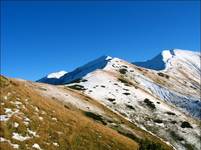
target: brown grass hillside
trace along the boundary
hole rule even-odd
[[[1,76],[0,78],[1,94],[1,106],[0,113],[1,117],[0,134],[1,139],[0,146],[0,150],[8,150],[17,148],[21,150],[33,149],[54,150],[58,149],[59,150],[129,150],[153,148],[160,149],[170,149],[172,148],[159,140],[144,132],[146,139],[137,138],[125,133],[117,128],[108,126],[103,122],[95,120],[89,115],[81,110],[74,108],[70,105],[67,105],[48,97],[41,96],[38,92],[25,84],[26,82],[17,81],[8,79]],[[137,128],[128,123],[126,124],[131,127],[137,132]],[[139,130],[140,136],[143,136],[142,131]],[[112,114],[113,113],[108,110],[107,111]],[[100,104],[93,104],[98,106]]]

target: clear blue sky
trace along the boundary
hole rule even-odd
[[[58,2],[54,1],[39,2],[35,1],[30,2],[20,1],[16,2],[12,1],[8,2],[4,1],[1,5],[1,74],[11,77],[16,77],[31,80],[36,80],[51,72],[62,70],[70,71],[79,66],[102,55],[108,55],[121,58],[130,61],[137,61],[149,59],[157,54],[162,50],[175,48],[195,50],[200,50],[200,1],[191,1],[180,2],[172,1],[168,2],[162,1],[148,2],[144,1],[140,2],[122,2],[118,1],[102,2],[94,2],[90,1],[86,2],[66,2],[62,1]]]

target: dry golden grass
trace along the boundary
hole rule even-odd
[[[14,144],[19,144],[21,150],[31,148],[34,143],[38,143],[42,149],[52,150],[59,149],[80,150],[85,149],[89,150],[102,149],[120,149],[125,150],[138,149],[138,144],[132,140],[107,127],[92,120],[83,115],[83,113],[78,110],[74,109],[73,110],[65,108],[62,104],[54,100],[46,98],[45,99],[33,90],[25,86],[23,82],[12,81],[12,84],[1,89],[2,92],[1,97],[1,102],[5,104],[1,108],[1,114],[4,114],[4,108],[11,108],[13,111],[19,109],[20,114],[18,113],[14,114],[8,121],[1,122],[0,135],[2,137],[9,140]],[[21,142],[12,138],[12,133],[14,132],[19,133],[24,136],[28,135],[33,137],[29,139]],[[5,150],[12,149],[8,142],[1,142],[0,149]],[[35,137],[28,132],[27,128],[37,133],[38,137]],[[30,118],[30,123],[26,126],[24,123],[24,117]],[[3,98],[8,92],[12,93],[7,100]],[[17,101],[22,103],[18,108],[13,103]],[[14,122],[18,122],[19,126],[16,128],[13,126]],[[53,145],[53,142],[58,143],[59,147]],[[44,119],[40,121],[39,116]],[[57,121],[53,120],[55,117]]]
[[[94,121],[92,118],[88,118],[82,111],[68,104],[65,108],[63,103],[52,98],[41,96],[38,91],[33,89],[38,85],[34,83],[28,83],[33,86],[29,86],[26,81],[18,81],[11,79],[5,87],[1,87],[1,103],[4,103],[0,110],[0,114],[5,114],[5,108],[10,108],[13,110],[20,109],[19,113],[14,114],[8,121],[1,122],[0,131],[0,136],[10,141],[14,144],[18,144],[22,150],[28,149],[28,148],[32,149],[32,145],[35,143],[39,144],[42,149],[49,150],[53,150],[57,149],[62,150],[105,150],[109,149],[114,150],[118,149],[121,150],[131,150],[140,149],[140,144],[143,144],[144,140],[149,141],[162,146],[163,149],[173,149],[158,138],[141,129],[96,101],[80,92],[60,86],[58,88],[65,90],[72,95],[90,103],[104,111],[110,118],[115,118],[120,123],[130,128],[139,138],[132,139],[117,132],[118,130]],[[31,138],[22,142],[19,141],[12,138],[12,133],[14,132],[19,133],[24,136],[30,136]],[[8,142],[1,142],[0,149],[5,150],[13,149]],[[30,119],[30,123],[26,126],[23,119],[26,117]],[[27,129],[36,132],[37,136],[34,136],[29,133]],[[6,94],[11,93],[7,100],[3,99]],[[17,128],[13,126],[16,121],[20,125]],[[15,103],[16,101],[21,102],[17,107]],[[58,143],[59,146],[56,146],[52,143]],[[39,116],[44,119],[40,121]]]

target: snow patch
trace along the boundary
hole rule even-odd
[[[19,123],[16,122],[15,121],[13,126],[16,128],[19,126]]]
[[[59,146],[59,144],[55,142],[53,142],[54,147],[55,146]]]
[[[0,142],[7,142],[15,149],[19,149],[19,145],[18,144],[14,144],[10,142],[12,141],[6,139],[2,137],[0,137]]]
[[[40,150],[42,150],[38,144],[36,143],[31,146],[34,148]]]
[[[58,71],[60,72],[55,72],[48,75],[47,74],[47,78],[54,78],[58,79],[65,75],[67,72],[65,71]]]
[[[13,131],[13,135],[12,138],[19,141],[23,141],[27,140],[31,138],[30,136],[23,136],[18,133],[14,132]]]

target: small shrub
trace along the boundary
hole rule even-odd
[[[120,67],[127,68],[129,68],[127,66],[123,65]]]
[[[129,86],[133,84],[132,83],[124,79],[120,78],[117,79],[122,83],[124,83],[125,86]]]
[[[193,86],[189,86],[193,89],[195,89],[197,88]]]
[[[192,128],[192,127],[189,122],[184,121],[183,123],[182,121],[181,127],[184,128]]]
[[[168,75],[161,72],[158,72],[157,74],[162,77],[164,77],[168,79],[169,79],[169,76]]]
[[[156,108],[154,104],[154,103],[147,98],[145,98],[144,101],[147,105],[149,107],[152,109],[155,109]]]
[[[83,79],[82,78],[81,82],[87,82],[89,80]]]
[[[94,112],[85,112],[85,114],[86,116],[91,118],[97,121],[99,121],[103,124],[106,125],[107,124],[104,120],[101,115],[93,113]]]
[[[112,102],[116,100],[113,98],[107,98],[107,101],[108,99],[111,103]]]
[[[123,69],[119,69],[119,72],[122,74],[126,74],[127,70],[128,69],[121,68]]]
[[[81,81],[80,77],[79,79],[76,79],[70,82],[69,81],[69,85],[71,83],[80,83]]]
[[[69,86],[67,87],[77,90],[87,90],[83,87],[85,86],[74,84],[76,85]]]
[[[157,73],[159,76],[164,77],[164,73],[158,72],[160,73]]]
[[[133,134],[129,132],[125,131],[118,130],[118,134],[119,133],[133,140],[136,140],[136,136]]]
[[[177,141],[180,141],[185,140],[173,131],[171,131],[170,134],[173,139]]]
[[[171,112],[165,112],[169,115],[175,115],[175,113]]]
[[[105,86],[103,85],[100,86],[103,88],[105,88]]]
[[[174,120],[171,121],[172,124],[176,124],[177,122]]]
[[[130,109],[135,110],[135,108],[131,105],[126,104],[126,108],[127,107]]]
[[[124,89],[122,90],[129,91],[129,89],[122,88]]]
[[[125,95],[130,95],[130,93],[124,92],[126,93],[122,93]]]
[[[162,144],[156,143],[155,143],[146,139],[144,140],[140,140],[140,146],[139,150],[164,150],[164,148],[160,145]]]
[[[194,150],[195,149],[193,145],[186,143],[185,146],[188,150]]]
[[[63,106],[67,109],[70,109],[70,107],[66,105]]]
[[[159,123],[163,123],[163,121],[159,119],[155,119],[154,122]]]

